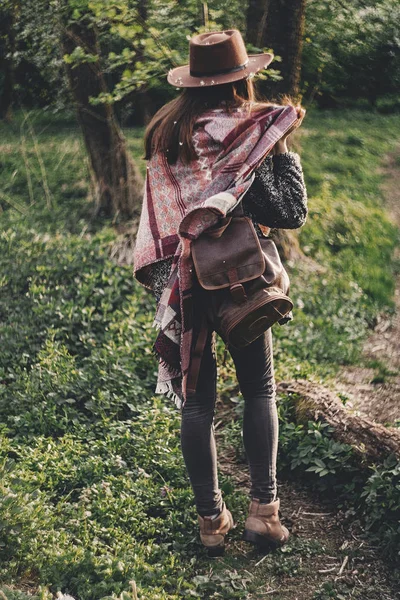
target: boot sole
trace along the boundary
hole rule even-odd
[[[207,556],[210,558],[214,558],[219,557],[224,555],[225,549],[225,539],[222,545],[212,547],[204,546],[207,550]],[[230,521],[230,528],[227,533],[232,529],[236,528],[236,524],[232,518]]]
[[[273,550],[279,548],[284,545],[285,542],[277,542],[268,539],[264,536],[256,532],[246,529],[245,529],[242,536],[242,539],[255,545],[262,549],[269,550]]]

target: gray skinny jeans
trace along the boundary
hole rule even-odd
[[[261,502],[275,501],[277,492],[276,477],[276,466],[278,442],[278,417],[276,403],[276,387],[274,375],[272,333],[270,329],[246,348],[229,350],[235,365],[239,387],[244,399],[243,430],[243,442],[250,472],[251,481],[250,498],[259,498]],[[217,454],[214,431],[214,421],[216,397],[217,368],[215,350],[215,332],[210,328],[206,345],[202,359],[196,393],[188,398],[181,412],[181,449],[195,498],[197,512],[202,516],[215,514],[221,511],[223,501],[218,481],[217,464]]]

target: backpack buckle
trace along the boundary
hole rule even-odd
[[[247,300],[247,296],[244,288],[242,284],[238,283],[237,283],[230,286],[230,292],[233,299],[235,303],[240,304],[246,301]]]

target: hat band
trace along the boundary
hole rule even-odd
[[[233,73],[242,70],[248,65],[249,61],[249,59],[247,59],[247,61],[239,66],[228,69],[218,70],[220,71],[215,71],[211,73],[207,73],[196,71],[194,71],[190,69],[190,75],[196,77],[203,77],[220,75]]]

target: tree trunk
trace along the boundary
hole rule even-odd
[[[144,86],[136,92],[133,102],[133,122],[138,125],[147,125],[150,121],[154,112],[153,102],[147,90],[147,86]],[[148,0],[138,0],[137,6],[137,10],[139,21],[142,25],[144,29],[148,18]],[[136,50],[135,62],[143,63],[145,59],[143,52],[142,46],[139,45]],[[135,64],[134,62],[133,67],[134,69]]]
[[[15,38],[14,23],[16,7],[13,1],[0,8],[0,72],[3,73],[3,80],[0,92],[0,118],[10,122],[12,115],[12,107],[14,84],[14,75],[13,54],[15,50]]]
[[[303,37],[305,20],[305,0],[250,0],[247,16],[247,41],[258,47],[271,47],[275,55],[281,56],[282,61],[278,66],[283,78],[280,82],[264,81],[259,82],[260,91],[271,99],[279,100],[283,95],[288,95],[295,99],[299,97],[299,89],[301,70],[301,61]]]
[[[69,84],[76,106],[77,114],[88,153],[96,184],[96,213],[108,217],[131,218],[139,213],[143,190],[143,179],[137,166],[128,153],[125,139],[116,120],[112,106],[106,104],[90,105],[90,97],[96,97],[107,90],[99,60],[99,50],[95,28],[90,28],[74,23],[65,28],[62,37],[62,45],[64,54],[71,54],[77,46],[81,46],[86,52],[98,58],[96,62],[87,62],[75,65],[65,64]]]
[[[297,423],[305,423],[309,420],[326,422],[334,428],[333,436],[336,440],[351,445],[363,464],[367,465],[377,461],[381,462],[391,454],[400,457],[400,431],[396,428],[386,427],[363,416],[358,416],[349,412],[335,393],[319,384],[315,384],[306,380],[297,380],[288,382],[280,382],[277,387],[278,393],[289,394],[294,394],[293,399]]]
[[[246,36],[246,40],[258,48],[262,46],[266,21],[268,14],[271,0],[249,0],[247,12]]]

